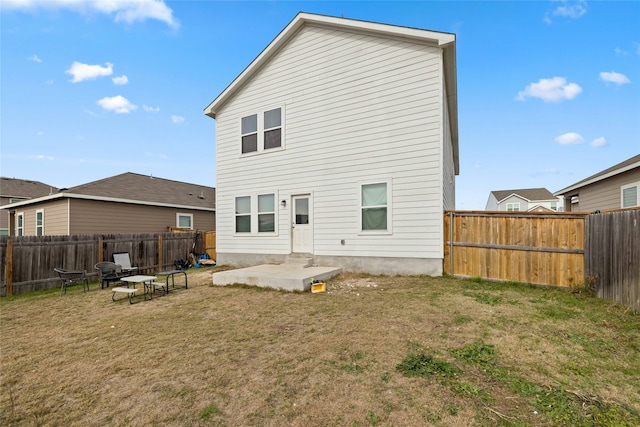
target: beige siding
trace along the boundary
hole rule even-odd
[[[67,225],[66,204],[66,200],[58,200],[53,202],[36,204],[22,207],[15,208],[16,215],[20,213],[24,213],[24,235],[36,235],[36,212],[40,210],[44,211],[44,235],[66,235],[68,229]],[[10,232],[12,236],[16,234],[14,219],[13,229]]]
[[[598,210],[608,210],[621,208],[621,187],[625,185],[640,181],[640,167],[635,169],[625,172],[584,187],[579,190],[579,204],[573,205],[572,210],[588,212]]]
[[[193,223],[194,229],[209,230],[215,230],[215,216],[214,212],[192,211],[186,209],[163,207],[145,206],[132,204],[75,199],[70,199],[71,225],[70,234],[113,233],[140,233],[168,231],[168,227],[176,227],[176,213],[193,214]]]
[[[394,39],[306,26],[217,113],[217,177],[218,251],[232,253],[257,253],[286,254],[290,252],[290,208],[277,207],[277,236],[234,236],[234,196],[275,192],[279,200],[290,200],[291,195],[313,193],[314,253],[318,255],[442,258],[442,213],[443,209],[442,126],[443,121],[441,51],[435,47]],[[250,156],[240,156],[240,117],[277,107],[284,107],[284,149]],[[392,181],[393,235],[362,235],[358,230],[360,182]]]

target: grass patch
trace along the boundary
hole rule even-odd
[[[210,284],[215,267],[189,273],[189,288],[133,305],[112,303],[110,290],[92,284],[90,293],[73,288],[60,298],[58,290],[0,299],[0,425],[160,425],[169,427],[207,425],[467,425],[525,426],[536,425],[618,426],[640,425],[639,363],[640,316],[612,302],[560,290],[513,284],[428,276],[393,277],[344,274],[328,282],[326,294],[290,293],[242,285],[221,287]]]

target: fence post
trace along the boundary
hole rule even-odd
[[[104,257],[103,250],[103,238],[101,235],[98,240],[98,261],[96,262],[103,262],[104,260],[103,255]]]
[[[163,245],[162,234],[158,234],[158,271],[162,271],[164,270],[163,263]]]
[[[10,238],[7,242],[6,265],[5,269],[6,279],[6,296],[12,296],[12,259],[13,255],[12,254],[12,241]]]

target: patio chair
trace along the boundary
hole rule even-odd
[[[95,264],[94,268],[98,271],[98,278],[101,283],[101,288],[104,289],[105,282],[108,288],[111,283],[120,281],[120,278],[128,276],[128,273],[123,272],[120,266],[112,262],[102,262]],[[128,288],[128,282],[127,285]]]
[[[89,284],[88,279],[86,275],[86,270],[81,271],[79,270],[70,270],[59,268],[54,268],[54,270],[58,275],[61,281],[61,295],[66,294],[66,290],[68,286],[83,283],[83,292],[89,291]]]
[[[114,253],[113,255],[114,263],[121,266],[123,272],[130,274],[135,274],[138,270],[138,266],[132,266],[131,263],[130,258],[128,253]]]

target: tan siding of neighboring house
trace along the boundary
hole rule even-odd
[[[40,206],[44,210],[44,235],[67,235],[69,230],[68,215],[68,201],[64,199],[62,200],[57,200]]]
[[[215,230],[215,212],[192,211],[180,208],[148,206],[125,203],[109,202],[88,200],[70,199],[71,225],[70,234],[115,233],[139,233],[168,231],[170,227],[176,227],[176,213],[193,214],[193,228],[203,230]]]
[[[598,210],[608,210],[621,208],[621,187],[625,185],[640,181],[640,168],[625,172],[584,187],[579,190],[579,203],[572,206],[572,211],[583,211],[588,212]]]

